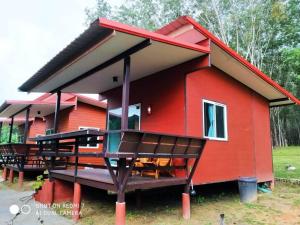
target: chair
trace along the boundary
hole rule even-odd
[[[170,170],[163,170],[159,168],[158,168],[147,170],[147,166],[151,165],[155,167],[167,167],[167,166],[171,167],[172,165],[172,159],[170,158],[156,158],[158,159],[154,159],[151,161],[144,163],[144,167],[145,169],[141,171],[141,176],[147,175],[148,176],[153,176],[157,179],[158,179],[161,173],[166,172],[167,175],[172,175]]]

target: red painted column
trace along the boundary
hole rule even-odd
[[[9,177],[8,181],[11,183],[13,183],[14,176],[14,172],[13,169],[10,169],[9,173]]]
[[[23,171],[19,171],[18,186],[20,188],[22,188],[23,184],[24,176],[24,172]]]
[[[7,167],[5,167],[3,168],[3,172],[2,176],[4,180],[7,180]]]
[[[46,180],[43,186],[44,189],[45,187],[45,194],[46,192],[45,200],[45,204],[52,205],[52,204],[54,200],[54,183],[55,183],[54,181]]]
[[[190,197],[189,193],[182,193],[182,208],[183,218],[186,219],[190,219]]]
[[[81,198],[81,185],[78,183],[74,183],[74,191],[73,202],[72,217],[73,221],[77,222],[79,220],[80,216],[80,212]]]
[[[116,202],[116,223],[114,224],[119,225],[125,225],[126,221],[126,204],[125,202],[121,202],[123,203]]]

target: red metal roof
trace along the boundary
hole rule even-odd
[[[156,32],[160,34],[166,35],[174,31],[184,25],[189,24],[193,25],[193,27],[208,38],[214,43],[225,51],[234,58],[253,72],[262,79],[275,88],[290,99],[292,101],[295,103],[300,105],[300,100],[298,99],[285,89],[261,71],[256,67],[249,62],[232,49],[202,26],[193,19],[190,17],[186,16],[182,16],[177,19],[169,24],[157,30]]]
[[[8,100],[3,103],[0,107],[0,117],[8,117],[12,116],[16,113],[23,109],[30,106],[33,108],[32,117],[38,116],[34,114],[39,111],[50,113],[54,112],[56,101],[56,95],[46,93],[34,100]],[[62,93],[61,100],[61,110],[69,107],[76,106],[78,101],[91,105],[102,108],[106,109],[106,103],[97,100],[89,97],[77,94]],[[45,114],[41,116],[46,116],[46,114]],[[18,115],[21,116],[23,115]]]
[[[205,53],[209,53],[210,52],[210,48],[206,46],[202,46],[197,44],[193,44],[188,42],[180,41],[166,36],[161,34],[149,31],[139,28],[134,27],[104,18],[99,18],[99,24],[100,26],[127,33],[146,38],[149,38],[156,41],[162,42],[173,45],[198,51]]]

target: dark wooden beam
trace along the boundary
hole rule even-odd
[[[60,111],[61,97],[61,91],[59,90],[58,92],[57,90],[56,106],[55,110],[54,125],[54,133],[57,133],[58,132],[59,118]]]
[[[25,123],[24,134],[24,138],[23,143],[26,144],[27,136],[28,138],[29,124],[29,119],[30,111],[30,107],[28,107],[26,111],[26,118]]]
[[[277,102],[286,101],[290,99],[288,98],[281,98],[277,99],[269,100],[270,103]]]
[[[151,41],[150,39],[146,39],[146,40],[121,53],[118,55],[99,65],[93,68],[79,76],[69,81],[55,89],[50,92],[53,93],[54,93],[65,88],[86,78],[97,72],[98,72],[115,63],[133,54],[150,45],[151,45]]]
[[[14,122],[14,116],[11,117],[10,127],[9,136],[8,143],[11,143],[12,139],[13,128]]]
[[[12,117],[16,116],[17,115],[31,107],[31,105],[27,106],[24,108],[18,111],[11,116]]]
[[[124,130],[128,129],[128,112],[129,100],[130,82],[130,57],[126,57],[124,61],[123,80],[122,100],[122,110],[121,125],[121,129]]]
[[[288,104],[275,105],[271,105],[270,108],[280,107],[287,106],[294,105],[297,103],[286,103]]]
[[[118,161],[118,185],[117,198],[117,202],[120,203],[125,202],[125,192],[123,188],[122,189],[122,184],[124,179],[126,175],[126,158],[120,158]]]
[[[0,142],[1,144],[2,132],[3,122],[0,122]]]

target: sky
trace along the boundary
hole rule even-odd
[[[86,28],[85,21],[86,17],[84,11],[86,7],[91,7],[95,5],[95,0],[8,0],[0,0],[0,84],[0,105],[6,100],[21,99],[32,99],[38,96],[38,94],[30,94],[19,92],[18,87],[28,79],[69,43],[82,33]],[[119,4],[119,0],[109,0],[115,5]]]

